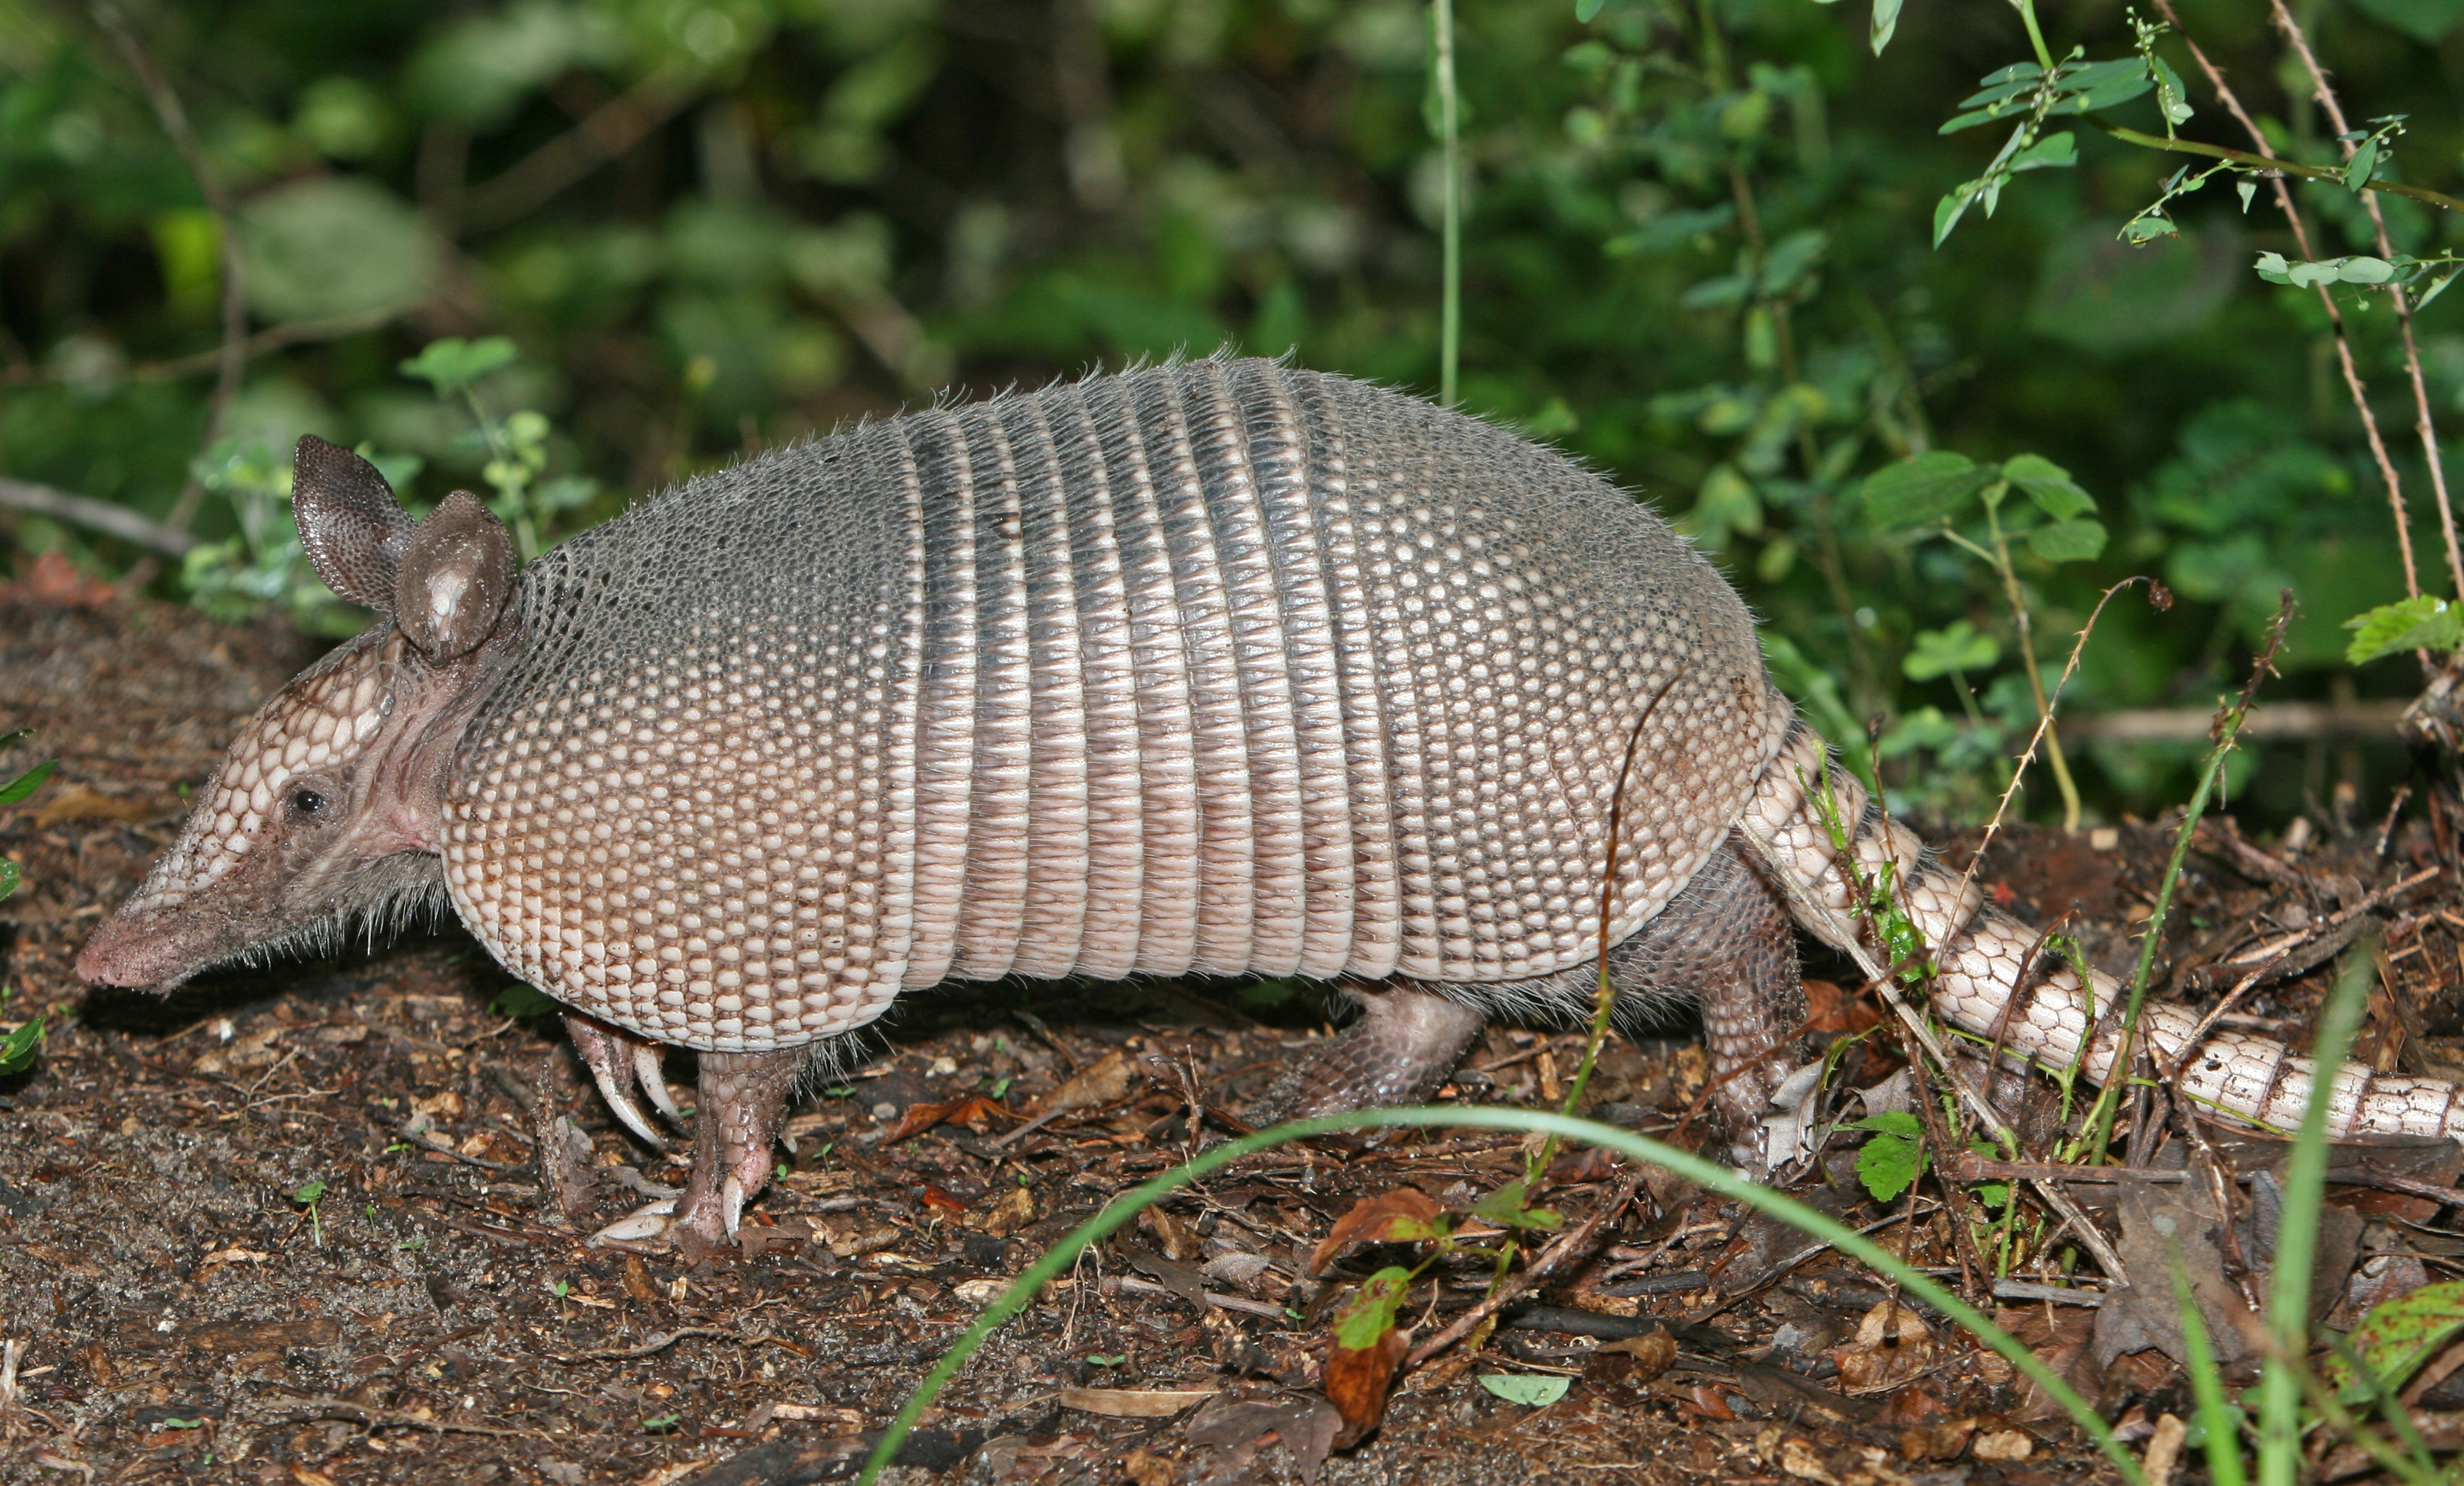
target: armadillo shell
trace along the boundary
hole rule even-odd
[[[900,990],[953,978],[1203,972],[1491,982],[1537,976],[1593,957],[1611,812],[1631,737],[1610,935],[1620,939],[1662,907],[1724,838],[1790,719],[1766,681],[1749,612],[1714,569],[1646,508],[1564,457],[1488,424],[1373,386],[1256,360],[1162,366],[869,424],[692,481],[543,556],[521,580],[526,649],[465,735],[448,805],[447,878],[463,920],[520,976],[650,1039],[733,1053],[813,1042],[876,1017]]]

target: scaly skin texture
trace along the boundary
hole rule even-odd
[[[509,538],[477,499],[459,493],[415,523],[363,460],[311,439],[300,445],[295,506],[319,576],[380,619],[274,699],[234,744],[175,846],[78,960],[87,979],[149,986],[447,894],[466,924],[503,964],[569,1006],[573,1041],[620,1119],[656,1141],[640,1098],[669,1113],[658,1050],[701,1053],[693,1177],[671,1226],[680,1243],[720,1242],[770,1174],[769,1143],[809,1052],[941,979],[1206,972],[1304,975],[1353,985],[1363,1023],[1275,1093],[1266,1109],[1314,1109],[1417,1097],[1436,1085],[1489,1015],[1583,1019],[1604,940],[1622,1018],[1681,998],[1700,1001],[1731,1134],[1749,1135],[1788,1066],[1804,1013],[1787,915],[1836,940],[1865,932],[1806,789],[1824,754],[1769,681],[1744,603],[1662,521],[1589,472],[1502,429],[1379,388],[1255,360],[1158,367],[868,425],[693,481],[562,545],[516,577]],[[1893,863],[1942,969],[1933,1004],[1958,1025],[2043,1063],[2108,1075],[2115,1032],[2086,1025],[2116,994],[2054,966],[2021,983],[2030,936],[1927,863],[1906,832],[1868,820],[1853,782],[1831,775],[1867,872]],[[2287,1127],[2318,1080],[2306,1062],[2261,1039],[2220,1033],[2189,1062],[2186,1087],[2219,1112]],[[2330,1079],[2336,1128],[2447,1133],[2460,1125],[2453,1087],[2351,1070]],[[2168,1060],[2192,1031],[2189,1012],[2157,1007],[2145,1026]]]
[[[1913,832],[1867,814],[1864,791],[1845,770],[1829,766],[1822,740],[1801,725],[1767,770],[1741,821],[1742,831],[1827,914],[1803,920],[1807,930],[1847,947],[1839,925],[1860,925],[1857,892],[1813,797],[1827,783],[1840,822],[1857,822],[1854,863],[1867,883],[1880,881],[1886,867],[1904,887],[1904,905],[1940,967],[1926,1004],[1952,1025],[2050,1071],[2077,1066],[2100,1086],[2113,1075],[2126,987],[2093,969],[2086,987],[2060,960],[2024,966],[2037,933],[1986,905],[1982,889],[1928,859]],[[2297,1130],[2320,1079],[2316,1063],[2271,1040],[2236,1031],[2215,1031],[2184,1063],[2181,1090],[2202,1108],[2280,1131]],[[2441,1080],[2379,1075],[2358,1064],[2345,1064],[2327,1082],[2329,1132],[2338,1137],[2369,1132],[2464,1137],[2458,1086]],[[2153,1002],[2143,1009],[2140,1044],[2167,1070],[2183,1059],[2200,1019],[2186,1008]]]

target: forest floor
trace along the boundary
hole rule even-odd
[[[166,998],[79,986],[73,955],[167,842],[237,722],[314,653],[287,631],[222,629],[179,609],[123,606],[74,588],[0,596],[0,726],[36,729],[0,772],[56,756],[56,777],[0,824],[27,885],[0,910],[0,1029],[45,1016],[49,1039],[30,1070],[0,1078],[0,1343],[23,1343],[0,1380],[0,1481],[785,1483],[850,1478],[902,1399],[1008,1275],[1117,1193],[1190,1154],[1189,1094],[1236,1112],[1325,1030],[1307,996],[1265,1007],[1236,982],[978,987],[913,998],[883,1028],[876,1056],[800,1099],[780,1181],[752,1209],[741,1247],[692,1265],[665,1249],[592,1247],[584,1237],[683,1172],[617,1127],[568,1054],[560,1031],[453,925],[344,958],[217,972]],[[1335,1413],[1317,1389],[1333,1308],[1402,1246],[1354,1246],[1312,1275],[1312,1252],[1354,1203],[1409,1186],[1457,1212],[1525,1172],[1518,1138],[1430,1129],[1366,1146],[1285,1147],[1236,1165],[1105,1243],[992,1340],[941,1397],[891,1478],[915,1482],[1653,1482],[1706,1478],[1886,1486],[2112,1479],[2084,1438],[1991,1356],[1859,1267],[1683,1183],[1586,1153],[1560,1156],[1533,1197],[1577,1224],[1623,1199],[1589,1243],[1515,1308],[1478,1354],[1445,1353],[1400,1379],[1378,1431],[1330,1456]],[[2212,1001],[2201,965],[2268,933],[2330,946],[2359,920],[2380,923],[2379,984],[2360,1056],[2435,1071],[2458,1018],[2464,916],[2425,825],[2325,820],[2303,855],[2259,851],[2219,822],[2201,831],[2156,982]],[[2009,909],[2040,923],[2074,909],[2089,958],[2126,971],[2173,832],[2129,825],[2098,832],[2010,832],[1981,875]],[[2188,1394],[2162,1349],[2096,1328],[2114,1293],[2020,1247],[2003,1319],[2144,1442]],[[2340,1187],[2354,1237],[2329,1253],[2321,1305],[2343,1313],[2451,1264],[2434,1202]],[[1682,1027],[1661,1040],[1613,1039],[1587,1103],[1597,1117],[1716,1152],[1701,1117],[1705,1062]],[[1797,1185],[1808,1198],[1958,1280],[1952,1219],[1933,1183],[1881,1204],[1858,1185],[1847,1133]],[[1444,1098],[1545,1106],[1560,1098],[1583,1039],[1549,1031],[1493,1029]],[[588,1137],[580,1227],[544,1194],[535,1156],[542,1097]],[[1413,1290],[1403,1320],[1425,1338],[1482,1296],[1487,1261],[1459,1255]],[[2240,1012],[2300,1039],[2337,956],[2255,989]],[[1837,1036],[1881,1020],[1869,1003],[1815,981],[1816,1031]],[[1859,1040],[1836,1082],[1869,1087],[1901,1067],[1888,1036]],[[2010,1095],[2024,1133],[2059,1115],[2048,1081]],[[2082,1182],[2071,1188],[2129,1244],[2129,1203]],[[1500,1378],[1571,1382],[1554,1402],[1511,1401],[1483,1380]],[[2436,1155],[2406,1169],[2452,1185],[2455,1164]],[[689,1099],[691,1055],[675,1055],[668,1076]],[[1065,1111],[1014,1140],[1015,1116]]]

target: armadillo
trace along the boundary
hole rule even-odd
[[[1436,1090],[1491,1014],[1563,1016],[1588,1009],[1603,943],[1621,1012],[1698,999],[1727,1124],[1745,1140],[1793,1065],[1805,1012],[1791,920],[1843,947],[1877,933],[1858,917],[1876,881],[1896,881],[1936,962],[1933,1010],[2013,1055],[2106,1078],[2116,1054],[2115,985],[2079,976],[1868,803],[1767,676],[1749,610],[1717,569],[1649,509],[1578,463],[1495,425],[1369,384],[1264,361],[1211,358],[870,422],[693,480],[517,569],[505,529],[467,493],[414,522],[369,464],[311,437],[298,446],[294,502],[306,552],[328,586],[379,617],[278,694],[241,733],[174,844],[78,959],[88,981],[165,987],[217,962],[391,918],[437,893],[504,966],[564,1004],[574,1042],[618,1117],[655,1141],[637,1095],[674,1117],[658,1050],[699,1051],[690,1184],[671,1220],[678,1242],[721,1242],[771,1173],[770,1144],[800,1070],[907,992],[944,981],[1202,974],[1304,977],[1336,984],[1362,1014],[1262,1101],[1283,1115],[1413,1100]],[[2321,1082],[2312,1062],[2261,1038],[2222,1031],[2186,1058],[2184,1093],[2209,1111],[2292,1126]],[[2464,1134],[2456,1087],[2345,1067],[2327,1082],[2334,1129]],[[2145,1025],[2167,1065],[2189,1055],[2196,1016],[2159,1006]]]

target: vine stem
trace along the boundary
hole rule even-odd
[[[2035,9],[2034,0],[2012,0],[2019,13],[2039,65],[2047,73],[2054,71],[2056,64],[2041,32]]]
[[[2417,434],[2423,445],[2430,478],[2439,516],[2453,592],[2464,598],[2464,550],[2459,550],[2459,541],[2432,412],[2414,333],[2411,306],[2402,287],[2389,287],[2400,327],[2406,364],[2415,404]],[[2341,137],[2351,132],[2337,97],[2311,50],[2304,33],[2282,0],[2270,0],[2273,17],[2313,80],[2314,96]],[[2376,244],[2383,259],[2394,255],[2383,211],[2375,195],[2365,190],[2362,197],[2373,223]],[[2343,143],[2344,156],[2349,162],[2359,146],[2348,140]],[[2448,197],[2452,205],[2464,206]]]
[[[2409,598],[2420,595],[2416,564],[2401,482],[2388,453],[2357,366],[2343,315],[2326,284],[2316,288],[2334,334],[2341,369],[2389,500]],[[2270,146],[2263,132],[2248,113],[2219,69],[2184,29],[2171,0],[2152,0],[2157,9],[2182,40],[2222,104],[2262,152]],[[2304,259],[2317,259],[2308,232],[2282,174],[2271,181],[2275,196]],[[2141,138],[2156,147],[2174,148],[2145,135]]]
[[[2091,115],[2088,120],[2109,136],[2137,145],[2171,152],[2192,154],[2314,180],[2342,183],[2343,172],[2333,167],[2319,166],[2181,138],[2167,139],[2096,119]],[[2464,211],[2464,199],[2428,189],[2376,179],[2365,186],[2365,194],[2387,192],[2405,196],[2453,211]]]

